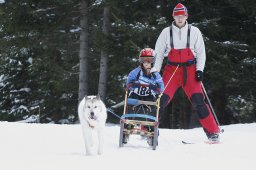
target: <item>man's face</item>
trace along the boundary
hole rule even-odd
[[[187,19],[187,16],[185,15],[180,15],[172,17],[174,18],[174,21],[177,27],[178,26],[180,28],[184,26]]]

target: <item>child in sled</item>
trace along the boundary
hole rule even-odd
[[[157,72],[150,73],[150,71],[152,67],[155,60],[155,54],[153,49],[149,48],[146,48],[142,49],[139,55],[139,59],[140,65],[129,73],[126,84],[126,86],[129,91],[128,97],[140,100],[149,101],[155,101],[157,97],[157,95],[161,93],[162,92],[164,88],[164,84],[161,75]]]
[[[155,54],[153,49],[149,48],[146,48],[142,49],[139,55],[139,59],[140,65],[129,73],[126,84],[126,87],[128,91],[128,98],[129,98],[146,101],[156,101],[158,96],[163,90],[164,88],[164,84],[161,76],[158,72],[150,73],[150,71],[152,67],[155,60]],[[135,107],[133,106],[128,104],[128,112],[131,113],[138,113],[149,114],[156,112],[156,108],[151,109],[153,108],[150,106],[144,105],[140,105]],[[141,126],[141,130],[142,129],[149,132],[154,130],[152,127],[148,126]],[[130,135],[124,135],[123,143],[127,143],[129,136]],[[134,127],[133,126],[129,124],[125,124],[125,128],[129,129],[133,129]]]

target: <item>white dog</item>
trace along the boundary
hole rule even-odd
[[[78,108],[78,112],[80,123],[82,127],[82,130],[85,144],[86,154],[88,155],[92,155],[93,153],[93,149],[96,144],[97,147],[97,152],[99,155],[103,153],[103,147],[104,141],[103,143],[104,137],[103,130],[104,130],[107,117],[107,113],[105,105],[102,101],[99,96],[85,96],[81,102],[79,104]],[[97,137],[96,139],[92,136],[96,131]],[[98,139],[98,141],[94,140]]]

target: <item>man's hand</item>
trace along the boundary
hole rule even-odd
[[[203,72],[199,70],[197,70],[196,73],[196,80],[199,81],[203,81]]]
[[[159,71],[154,67],[152,67],[150,71],[150,73],[157,72]]]

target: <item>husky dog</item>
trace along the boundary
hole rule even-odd
[[[93,153],[93,147],[97,145],[97,152],[99,155],[103,153],[103,147],[104,141],[103,143],[104,137],[103,130],[104,130],[107,117],[107,113],[105,105],[102,101],[99,96],[85,96],[79,104],[78,109],[78,114],[81,126],[82,126],[82,131],[84,139],[86,152],[86,155],[92,155]],[[92,135],[96,133],[97,138],[95,139]]]

